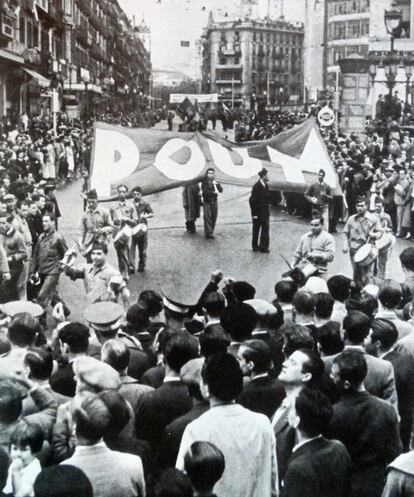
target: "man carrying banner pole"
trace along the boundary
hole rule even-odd
[[[218,196],[223,190],[221,184],[216,181],[214,168],[207,168],[206,178],[202,182],[201,186],[203,201],[203,208],[204,226],[205,238],[210,239],[214,239],[214,233],[218,212]]]
[[[268,171],[265,167],[259,173],[260,180],[253,186],[249,201],[253,223],[252,242],[252,250],[256,252],[259,251],[265,253],[269,253],[269,222],[270,218],[269,197],[269,188],[268,184],[269,180]]]

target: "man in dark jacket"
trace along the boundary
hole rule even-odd
[[[393,348],[398,338],[398,331],[394,323],[385,319],[374,319],[371,324],[370,339],[376,350],[377,356],[391,363],[393,367],[394,371],[398,402],[398,409],[400,416],[400,434],[404,452],[410,451],[410,441],[413,424],[414,406],[414,385],[413,381],[414,375],[414,363],[411,356],[403,354],[394,350]]]
[[[237,401],[243,406],[255,412],[262,413],[271,418],[282,402],[285,396],[285,390],[282,384],[278,379],[270,377],[269,372],[271,364],[271,352],[269,347],[264,341],[257,339],[252,339],[244,342],[240,347],[238,351],[238,358],[244,377],[250,377],[250,381],[244,385],[243,390]]]
[[[270,217],[269,200],[269,190],[268,183],[269,179],[267,169],[263,168],[259,173],[260,180],[253,186],[249,201],[253,223],[252,244],[252,248],[255,252],[259,251],[265,253],[269,253],[269,221]],[[259,233],[260,235],[260,242],[259,239]]]
[[[293,453],[289,460],[284,482],[284,497],[348,497],[349,493],[351,470],[351,459],[347,450],[341,442],[324,438],[322,434],[332,415],[332,408],[328,398],[318,391],[310,389],[303,389],[296,399],[294,408],[289,417],[289,423],[295,429],[298,442],[293,449]]]
[[[214,231],[218,213],[218,196],[223,190],[222,185],[215,180],[215,171],[212,167],[207,169],[206,177],[202,182],[201,186],[203,202],[204,224],[205,237],[212,240],[214,237]]]
[[[341,395],[340,401],[334,405],[333,417],[328,430],[330,437],[341,441],[347,448],[352,460],[353,466],[350,497],[381,497],[387,465],[401,453],[402,449],[396,412],[390,405],[367,392],[364,386],[364,381],[367,374],[367,364],[364,354],[354,350],[346,350],[335,358],[332,366],[331,375]]]
[[[192,401],[186,385],[180,380],[180,370],[183,365],[191,359],[197,357],[198,351],[190,334],[185,331],[179,331],[171,336],[165,344],[164,351],[165,376],[162,385],[154,391],[147,394],[143,398],[136,412],[136,436],[140,439],[147,440],[155,451],[158,448],[164,434],[165,427],[175,419],[189,411],[192,406]]]

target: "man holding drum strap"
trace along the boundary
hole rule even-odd
[[[296,249],[292,263],[292,268],[304,261],[308,261],[316,267],[317,271],[315,275],[325,278],[327,273],[327,267],[328,263],[333,261],[335,253],[335,240],[324,228],[324,219],[319,211],[312,211],[311,230],[302,236]]]
[[[355,256],[360,248],[378,238],[382,235],[383,230],[379,221],[375,216],[367,211],[367,203],[365,197],[359,196],[356,201],[356,207],[357,213],[349,217],[344,228],[345,240],[343,250],[344,253],[350,252],[350,258],[353,270],[353,276],[354,282],[362,288],[373,279],[376,257],[368,264],[362,264],[355,261]]]

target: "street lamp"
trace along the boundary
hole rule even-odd
[[[401,22],[402,18],[402,11],[394,7],[389,10],[384,10],[384,21],[387,32],[390,36],[391,42],[391,52],[395,51],[394,50],[394,32],[399,26]]]
[[[413,60],[411,59],[407,59],[409,60],[406,60],[404,65],[406,80],[406,85],[405,106],[405,110],[409,109],[408,108],[408,104],[410,87],[410,82],[413,72]]]

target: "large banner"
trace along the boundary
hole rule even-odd
[[[335,170],[330,160],[314,120],[309,119],[303,123],[268,140],[236,144],[221,138],[213,132],[178,133],[153,129],[134,129],[97,122],[94,129],[94,147],[92,152],[91,185],[97,192],[101,200],[108,200],[116,194],[117,185],[124,184],[131,188],[137,185],[141,187],[145,195],[178,187],[201,180],[210,166],[216,170],[216,179],[224,184],[251,187],[258,179],[258,172],[264,167],[269,169],[270,189],[291,192],[304,192],[309,185],[317,180],[317,172],[323,168],[326,173],[325,181],[334,189],[337,195],[342,195]]]

